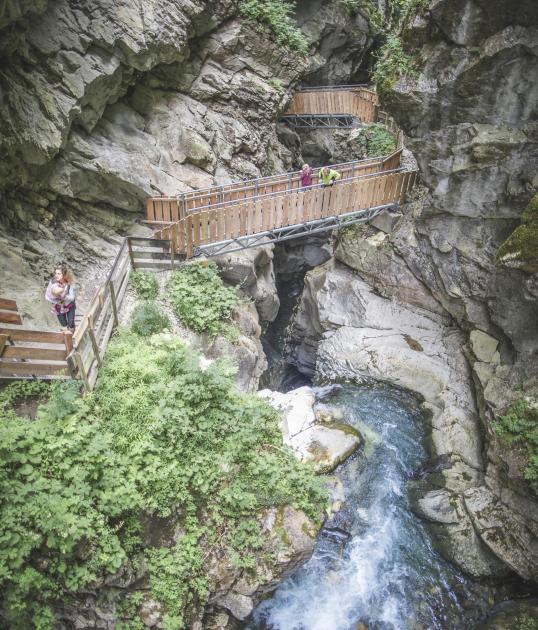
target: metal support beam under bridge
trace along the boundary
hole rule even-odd
[[[341,215],[328,217],[293,225],[260,232],[253,235],[238,237],[197,247],[194,252],[194,256],[203,255],[207,257],[217,256],[248,249],[268,244],[268,239],[272,242],[279,242],[293,239],[333,229],[337,229],[358,223],[369,221],[385,210],[391,211],[399,207],[398,204],[390,204],[349,212]]]
[[[329,129],[340,128],[352,128],[360,125],[360,120],[354,116],[346,114],[292,114],[280,116],[279,122],[283,122],[294,128],[325,128]]]

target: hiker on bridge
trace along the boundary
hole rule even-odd
[[[70,268],[64,263],[60,263],[55,269],[47,287],[45,296],[47,300],[53,304],[52,312],[56,315],[61,326],[72,332],[75,330],[75,317],[76,305],[75,301],[74,276]]]
[[[313,182],[313,170],[308,164],[304,164],[299,174],[302,188],[310,187]]]
[[[319,183],[323,185],[324,187],[328,186],[333,185],[335,181],[341,180],[341,173],[326,166],[320,170],[319,175]]]

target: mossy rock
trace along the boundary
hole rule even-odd
[[[535,273],[538,269],[538,194],[535,194],[524,211],[521,218],[522,222],[506,240],[500,247],[497,252],[497,261],[507,266],[517,268],[529,273]]]

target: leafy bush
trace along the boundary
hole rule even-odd
[[[412,58],[404,49],[402,39],[398,36],[393,34],[388,36],[385,42],[378,52],[376,64],[372,74],[372,78],[376,85],[379,93],[389,92],[401,76],[416,76],[417,72]]]
[[[155,304],[150,302],[146,302],[136,306],[133,312],[131,323],[131,329],[137,334],[146,337],[162,331],[166,328],[170,328],[170,321],[166,314]]]
[[[147,566],[151,595],[166,606],[166,628],[182,628],[189,624],[190,611],[207,596],[206,561],[211,552],[235,554],[238,563],[250,567],[261,540],[256,518],[267,506],[290,504],[317,518],[326,500],[321,480],[315,477],[311,467],[300,463],[283,447],[277,413],[258,397],[242,395],[233,386],[233,375],[227,365],[216,362],[201,372],[196,355],[172,335],[158,335],[146,340],[130,332],[122,332],[110,346],[95,391],[82,399],[74,383],[56,387],[35,421],[8,416],[0,425],[0,605],[12,630],[54,628],[53,604],[59,600],[69,605],[78,592],[95,587],[126,563],[127,575]],[[163,519],[171,519],[170,532],[184,532],[172,545],[157,548],[146,540],[142,523],[149,518],[158,520],[161,536]],[[121,592],[120,596],[118,628],[142,628],[135,614],[143,598],[137,593]]]
[[[510,405],[506,414],[493,424],[495,431],[500,438],[507,443],[521,446],[526,451],[527,465],[524,476],[538,495],[538,405],[531,403],[527,398],[521,398]]]
[[[14,413],[12,408],[18,403],[30,399],[35,399],[44,401],[46,397],[50,392],[50,383],[35,380],[27,381],[22,380],[13,382],[6,387],[0,390],[0,416],[13,415]]]
[[[396,147],[396,141],[393,133],[388,130],[385,125],[379,123],[375,123],[365,128],[362,132],[362,135],[365,141],[365,152],[368,157],[375,157],[387,155],[393,152]]]
[[[149,300],[155,299],[159,293],[159,285],[156,276],[150,272],[142,270],[132,271],[130,277],[130,281],[137,295],[140,299]]]
[[[306,54],[308,51],[308,43],[300,29],[295,24],[291,16],[295,6],[295,2],[288,0],[241,0],[239,7],[240,14],[249,19],[268,27],[273,34],[277,43],[287,47],[301,54]]]
[[[171,303],[175,312],[188,327],[197,332],[208,332],[214,335],[221,331],[222,321],[229,316],[231,311],[237,300],[235,289],[224,285],[214,264],[193,264],[183,267],[172,274],[167,286]]]
[[[530,274],[538,271],[538,194],[535,194],[527,206],[521,217],[521,223],[499,248],[497,255],[497,260],[503,263],[515,266]]]

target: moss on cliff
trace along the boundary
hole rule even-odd
[[[535,273],[538,269],[538,194],[535,194],[524,211],[521,218],[522,224],[514,230],[514,231],[499,248],[497,254],[497,260],[498,262],[519,268],[528,273]]]

